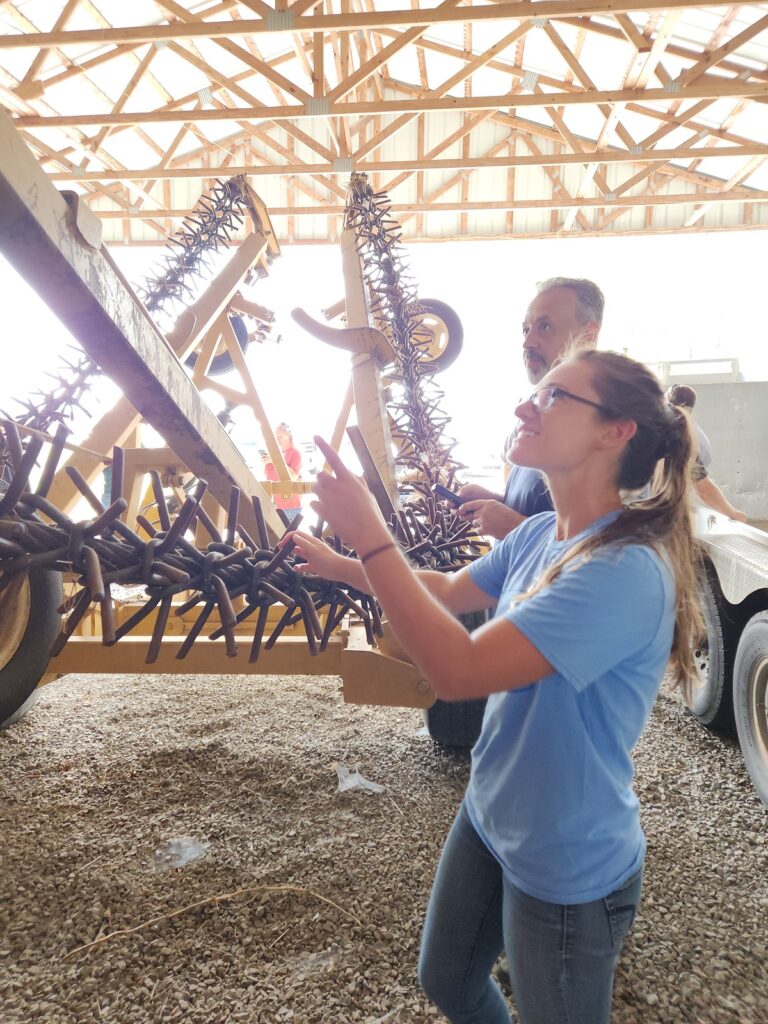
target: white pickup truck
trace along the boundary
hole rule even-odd
[[[706,639],[695,651],[700,682],[690,695],[689,706],[696,719],[713,730],[737,733],[747,770],[762,801],[768,806],[768,533],[729,519],[706,508],[696,510],[696,533],[704,548],[706,568],[702,605],[706,626]]]

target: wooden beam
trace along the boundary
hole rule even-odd
[[[549,210],[553,209],[562,210],[581,207],[598,209],[620,207],[670,206],[703,204],[707,205],[768,202],[768,192],[753,190],[745,197],[744,191],[714,192],[704,195],[696,193],[650,194],[632,196],[616,201],[608,197],[573,198],[568,196],[526,200],[503,198],[481,201],[434,203],[427,201],[423,203],[391,203],[392,212],[402,214],[493,211],[498,210],[528,210],[532,209]],[[336,216],[344,213],[344,205],[317,204],[312,206],[270,207],[270,217],[291,216]],[[128,217],[142,219],[149,215],[143,211],[131,211],[126,213],[119,211],[98,211],[99,217],[106,220]],[[155,211],[155,217],[182,219],[191,213],[189,209]]]
[[[199,24],[174,23],[169,25],[124,26],[108,29],[60,31],[0,36],[0,47],[9,49],[58,47],[70,45],[104,45],[110,43],[150,42],[186,38],[217,38],[244,35],[282,34],[288,32],[353,32],[367,28],[390,26],[420,26],[533,18],[553,18],[592,15],[613,15],[637,10],[639,0],[534,0],[520,0],[516,2],[467,7],[455,11],[430,8],[295,16],[290,10],[281,13],[283,17],[268,16],[261,19],[205,21]],[[642,0],[641,10],[697,9],[701,5],[695,0]],[[709,0],[707,7],[732,7],[732,0]]]
[[[423,159],[382,160],[374,159],[358,160],[356,154],[352,155],[353,169],[362,172],[405,172],[534,166],[559,166],[589,162],[595,151],[584,149],[578,152],[550,153],[496,157],[437,157],[438,153],[459,140],[480,121],[491,116],[487,113],[474,119],[469,127],[463,126],[425,154]],[[76,169],[49,172],[48,177],[54,181],[102,182],[129,180],[196,179],[226,172],[228,177],[241,174],[257,176],[290,176],[298,174],[335,174],[333,161],[309,163],[294,161],[290,163],[273,164],[263,167],[241,164],[207,167],[166,167],[162,164],[142,169],[80,171]],[[639,164],[725,157],[739,159],[768,154],[768,141],[734,146],[688,146],[672,149],[649,150],[637,153],[617,149],[603,150],[598,154],[600,162],[606,164]],[[289,152],[260,130],[255,137],[266,141],[284,156]],[[525,133],[518,131],[517,136],[524,137]]]
[[[320,116],[345,117],[366,114],[391,114],[498,109],[503,110],[509,106],[510,94],[469,97],[456,96],[340,103],[328,102],[326,110],[319,114],[316,107],[304,105],[254,106],[233,108],[225,114],[218,110],[203,110],[196,112],[195,122],[231,120],[284,120],[312,118]],[[55,115],[22,115],[14,119],[18,127],[35,128],[106,126],[129,124],[173,123],[190,120],[188,110],[165,110],[135,112]],[[640,102],[669,102],[673,97],[668,88],[648,89],[586,90],[575,92],[520,94],[515,96],[515,107],[545,107]],[[674,92],[674,99],[681,102],[704,98],[743,97],[768,103],[768,83],[746,83],[738,80],[709,78],[682,87]]]

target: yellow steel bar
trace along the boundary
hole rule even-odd
[[[326,675],[341,675],[344,699],[348,703],[427,708],[436,700],[434,693],[418,669],[410,663],[389,657],[367,646],[363,626],[356,624],[342,634],[331,637],[325,652],[311,656],[304,636],[281,638],[269,651],[262,647],[257,663],[249,663],[250,644],[246,638],[239,642],[235,658],[227,658],[225,641],[198,640],[183,661],[175,658],[184,638],[173,635],[164,639],[156,661],[148,667],[143,661],[148,645],[148,637],[124,637],[115,646],[105,647],[98,639],[90,637],[73,637],[59,655],[49,663],[45,682],[67,673],[129,674],[149,671],[159,674],[202,674],[219,676],[223,674]]]
[[[352,356],[352,380],[357,422],[395,509],[400,507],[398,491],[395,478],[391,439],[387,412],[381,385],[381,375],[377,361],[371,353]],[[342,262],[345,286],[345,298],[348,328],[369,327],[371,319],[367,290],[356,246],[356,236],[354,230],[346,229],[341,237]]]
[[[268,498],[233,443],[184,372],[175,355],[103,247],[96,247],[73,226],[70,208],[47,179],[6,114],[0,110],[0,249],[72,332],[91,357],[121,386],[126,400],[154,426],[195,475],[207,481],[211,491],[222,505],[228,504],[231,485],[236,484],[244,494]],[[284,530],[271,501],[265,501],[265,520],[274,538]],[[243,525],[255,532],[256,518],[248,501],[241,504]],[[123,420],[115,426],[115,434],[126,436],[135,420],[123,406]],[[251,243],[259,254],[265,251],[262,233]],[[228,302],[240,279],[227,294]],[[102,443],[88,446],[103,451]],[[198,315],[194,327],[204,318]]]

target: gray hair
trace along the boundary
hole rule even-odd
[[[567,288],[574,292],[576,299],[577,314],[581,325],[594,321],[601,327],[604,312],[605,298],[600,288],[592,281],[585,279],[578,279],[563,277],[553,277],[537,285],[537,294],[541,294],[556,288]]]

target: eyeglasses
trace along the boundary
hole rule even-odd
[[[532,394],[528,400],[540,414],[549,411],[558,397],[566,397],[586,405],[592,406],[608,416],[613,416],[614,412],[604,405],[594,401],[575,394],[559,386],[552,385],[542,387]]]

